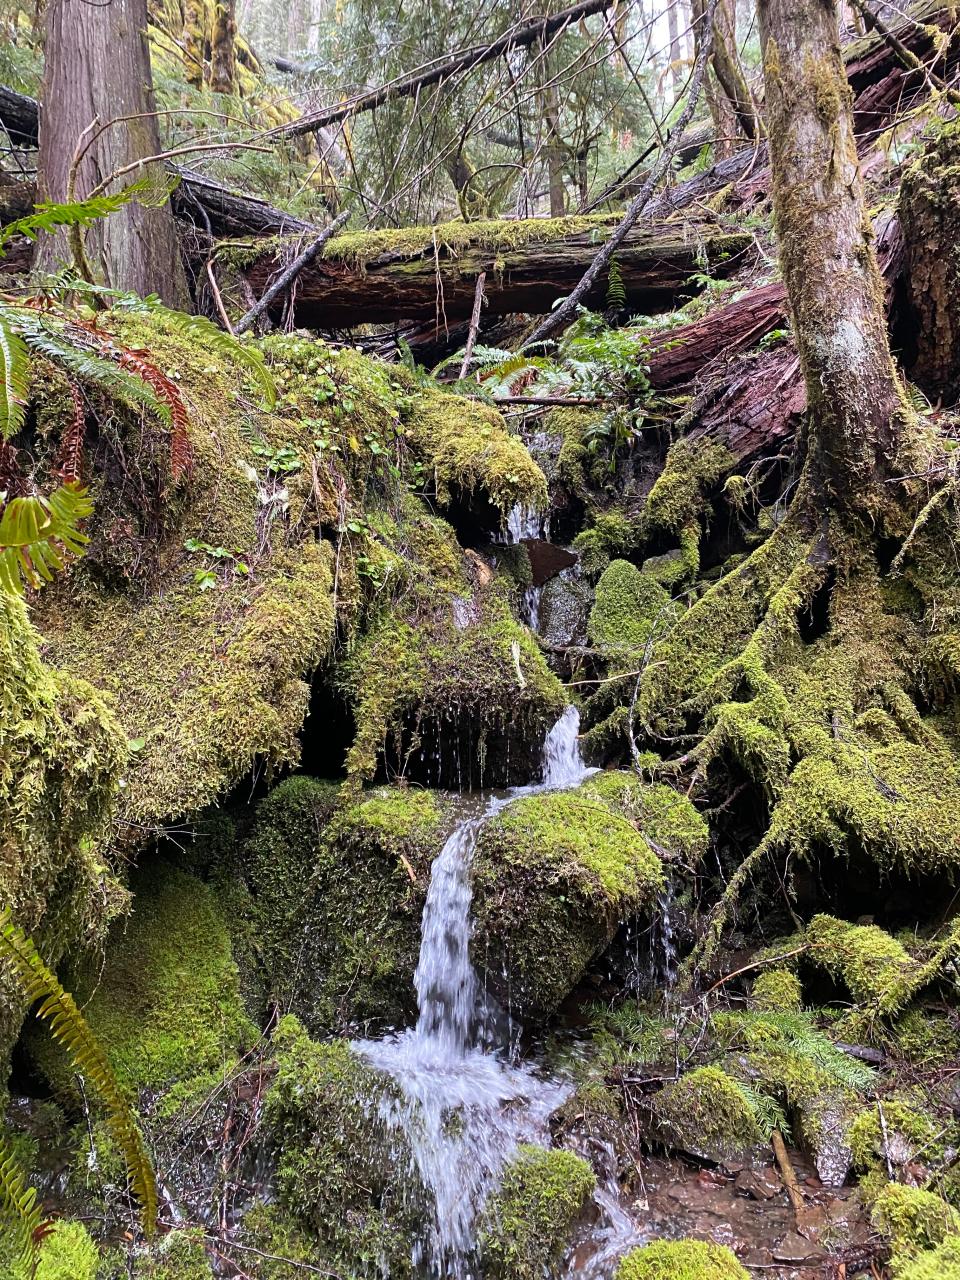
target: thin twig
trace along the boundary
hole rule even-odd
[[[477,278],[476,282],[473,307],[463,361],[461,367],[459,377],[461,381],[467,377],[479,326],[482,306],[484,299],[484,289],[486,278],[486,271],[481,271]]]

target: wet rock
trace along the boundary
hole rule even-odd
[[[800,1265],[807,1263],[818,1262],[827,1256],[826,1250],[817,1244],[805,1238],[795,1231],[789,1231],[773,1250],[773,1257],[775,1261],[789,1264]]]
[[[852,1152],[847,1136],[851,1120],[852,1102],[848,1094],[838,1093],[807,1100],[801,1106],[801,1127],[805,1141],[812,1155],[819,1180],[827,1187],[842,1186],[852,1166]]]
[[[563,570],[569,568],[577,563],[578,557],[576,553],[542,539],[524,539],[523,544],[526,549],[529,560],[531,573],[531,586],[539,587],[558,575]]]
[[[540,594],[540,633],[543,639],[553,645],[563,646],[582,642],[586,639],[587,623],[593,599],[593,593],[575,566],[562,572],[544,585]]]
[[[783,1188],[779,1177],[772,1167],[756,1170],[745,1169],[738,1174],[734,1184],[738,1192],[752,1199],[762,1201],[770,1200],[780,1194]]]

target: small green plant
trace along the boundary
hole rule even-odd
[[[8,1143],[0,1133],[0,1206],[5,1228],[16,1250],[19,1264],[28,1275],[34,1271],[39,1246],[49,1229],[49,1223],[45,1222],[35,1187],[29,1185],[28,1176]]]

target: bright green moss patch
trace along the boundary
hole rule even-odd
[[[908,979],[918,966],[900,942],[877,926],[851,924],[826,915],[817,915],[806,929],[806,940],[810,947],[809,960],[843,982],[855,1000],[861,1003],[876,1002],[884,1012],[897,1008],[903,1001]]]
[[[763,1140],[754,1112],[742,1089],[721,1067],[700,1067],[683,1075],[679,1080],[664,1087],[652,1100],[653,1111],[663,1139],[670,1145],[689,1152],[721,1157],[737,1154]]]
[[[888,1162],[898,1166],[908,1163],[920,1150],[925,1150],[928,1155],[941,1127],[935,1118],[909,1101],[896,1098],[887,1098],[862,1109],[850,1125],[848,1137],[855,1167],[865,1173],[887,1171]]]
[[[710,836],[708,824],[689,799],[671,786],[659,783],[645,783],[633,772],[610,770],[595,775],[586,782],[583,789],[587,795],[597,797],[614,812],[623,816],[658,850],[662,849],[691,862],[698,861],[706,852]]]
[[[871,1208],[871,1221],[874,1228],[889,1239],[894,1254],[900,1258],[933,1248],[942,1243],[946,1236],[960,1232],[960,1215],[939,1196],[932,1192],[901,1184],[889,1183],[877,1195]]]
[[[486,1207],[480,1234],[480,1245],[485,1274],[493,1280],[538,1280],[558,1267],[568,1241],[570,1231],[595,1185],[595,1176],[588,1163],[571,1152],[524,1145],[505,1169],[500,1186]]]
[[[960,1280],[960,1233],[947,1237],[936,1249],[903,1259],[897,1258],[893,1260],[896,1280]]]
[[[609,656],[643,650],[662,611],[671,603],[668,592],[651,577],[640,572],[635,566],[624,560],[613,560],[604,571],[597,583],[595,601],[589,620],[588,635],[593,644]]]
[[[763,971],[753,984],[751,994],[754,1002],[759,1009],[773,1011],[798,1011],[802,1003],[802,986],[795,974],[784,968],[774,967]]]
[[[210,1070],[223,1069],[235,1062],[237,1053],[254,1042],[257,1032],[243,1010],[228,932],[212,891],[196,878],[157,861],[137,871],[130,882],[134,901],[130,918],[114,928],[109,937],[103,966],[95,960],[86,963],[72,982],[91,1028],[102,1044],[122,1084],[132,1091],[163,1088]],[[42,1030],[32,1036],[54,1080],[66,1084],[67,1065],[61,1050],[44,1046]]]
[[[82,1223],[68,1220],[60,1220],[55,1223],[51,1232],[44,1240],[33,1280],[96,1280],[100,1258],[99,1251]]]
[[[747,1271],[741,1266],[732,1252],[724,1246],[701,1241],[684,1240],[680,1241],[657,1241],[629,1253],[622,1261],[616,1273],[616,1280],[750,1280]]]
[[[251,832],[223,878],[225,895],[238,875],[249,892],[238,905],[237,932],[242,966],[254,989],[261,1015],[274,1005],[294,1011],[314,1033],[362,1024],[393,1024],[416,1011],[412,979],[418,954],[420,923],[432,860],[443,844],[443,812],[433,791],[382,787],[350,801],[335,783],[295,776],[279,785],[258,806]]]
[[[521,797],[483,825],[474,865],[475,961],[485,969],[494,987],[505,970],[512,1006],[537,1015],[552,1010],[577,982],[593,958],[609,943],[619,921],[647,904],[663,883],[659,860],[633,825],[583,789]]]

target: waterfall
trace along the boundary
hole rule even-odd
[[[471,866],[481,826],[513,799],[547,790],[577,787],[590,772],[582,761],[578,745],[579,713],[570,705],[547,734],[542,753],[542,782],[488,799],[480,816],[467,817],[456,826],[433,864],[423,917],[420,953],[415,975],[419,1014],[415,1027],[381,1040],[355,1042],[354,1049],[398,1084],[399,1096],[380,1103],[380,1117],[389,1130],[402,1130],[410,1146],[419,1177],[432,1199],[432,1214],[416,1247],[413,1263],[438,1280],[475,1280],[475,1227],[486,1197],[498,1183],[501,1170],[521,1142],[549,1143],[548,1119],[569,1093],[568,1085],[540,1078],[529,1066],[515,1065],[484,1043],[484,1011],[480,1006],[477,977],[470,960],[471,916]]]

